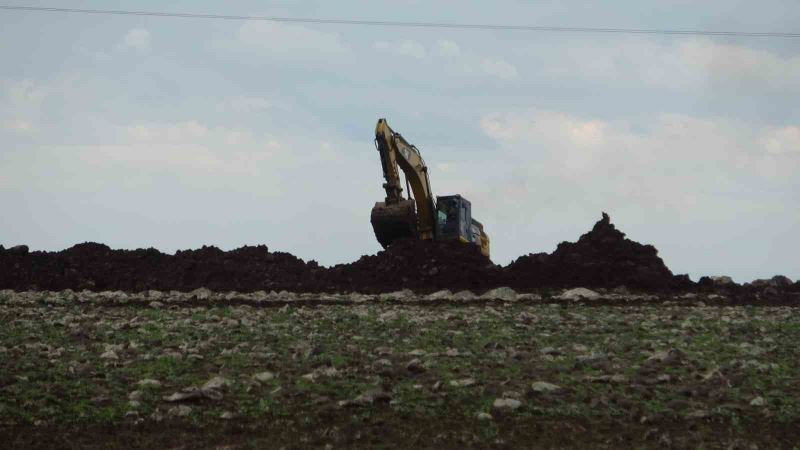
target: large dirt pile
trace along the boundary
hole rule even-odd
[[[198,250],[180,251],[173,255],[164,254],[155,249],[113,250],[105,245],[94,243],[83,243],[59,252],[15,252],[0,250],[0,287],[14,290],[35,289],[49,290],[72,289],[141,291],[150,289],[163,290],[190,290],[202,287],[221,290],[298,289],[316,269],[316,263],[307,264],[293,255],[279,252],[271,254],[266,246],[244,247],[227,252],[214,247],[204,247]]]
[[[402,240],[375,255],[363,256],[355,262],[332,267],[323,272],[321,281],[323,288],[367,292],[389,292],[407,288],[417,291],[429,291],[441,289],[459,290],[463,289],[480,290],[500,286],[504,278],[502,269],[480,253],[479,247],[450,241],[441,242],[410,240]]]
[[[595,224],[591,231],[581,236],[576,243],[562,242],[552,254],[540,253],[523,256],[512,262],[506,269],[509,285],[518,288],[553,287],[571,287],[578,286],[598,288],[611,288],[623,285],[629,287],[644,289],[681,289],[691,287],[692,283],[686,275],[674,276],[657,254],[656,248],[650,245],[643,245],[629,239],[611,223],[608,214],[602,213],[602,219]]]
[[[26,248],[0,249],[0,289],[26,290],[31,289],[52,290],[73,289],[141,291],[150,289],[187,291],[202,287],[220,291],[233,290],[245,292],[260,290],[385,292],[409,288],[419,292],[443,289],[480,291],[502,286],[509,286],[521,290],[545,287],[613,287],[624,285],[633,288],[652,290],[684,289],[694,285],[686,276],[674,276],[659,257],[654,247],[633,242],[611,224],[608,216],[604,214],[592,230],[574,243],[562,242],[552,254],[531,254],[519,258],[505,268],[497,266],[481,254],[477,247],[456,242],[401,241],[375,255],[363,256],[357,261],[328,268],[321,267],[314,261],[306,262],[288,253],[270,252],[266,246],[244,247],[226,252],[214,247],[178,252],[174,255],[164,254],[155,249],[113,250],[102,244],[84,243],[59,252],[28,252]]]

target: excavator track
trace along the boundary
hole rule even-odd
[[[387,247],[397,240],[407,238],[418,238],[417,223],[417,216],[415,210],[415,204],[414,200],[404,200],[397,203],[388,205],[383,202],[377,202],[373,208],[371,214],[371,222],[376,238],[383,248]]]

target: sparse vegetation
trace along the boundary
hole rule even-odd
[[[623,444],[656,447],[668,442],[678,446],[716,448],[754,443],[768,447],[788,447],[800,437],[800,350],[800,311],[791,307],[733,307],[656,304],[605,306],[550,304],[541,301],[464,303],[447,306],[381,301],[345,305],[314,302],[272,306],[258,302],[227,305],[165,302],[162,306],[128,300],[122,305],[95,294],[88,302],[75,295],[0,292],[0,436],[13,447],[53,446],[53,430],[83,447],[150,447],[163,439],[158,430],[176,430],[169,438],[188,445],[283,446],[379,447],[524,446],[534,437],[545,446],[565,447],[586,445],[615,448]],[[521,406],[504,411],[492,406],[498,398],[518,399]],[[117,432],[95,434],[101,427],[114,427]],[[185,400],[169,399],[176,394],[196,395]],[[206,389],[216,376],[224,380]],[[531,386],[543,381],[541,392]]]

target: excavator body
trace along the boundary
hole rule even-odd
[[[477,245],[485,256],[489,257],[489,239],[480,223],[472,218],[470,201],[459,195],[433,197],[427,168],[418,149],[389,127],[385,119],[379,119],[376,129],[375,143],[380,156],[385,181],[383,187],[387,193],[384,202],[377,202],[371,211],[371,223],[377,239],[384,249],[397,240],[408,238],[426,240],[457,240],[466,244]],[[401,169],[404,174],[410,198],[403,197],[400,176]]]

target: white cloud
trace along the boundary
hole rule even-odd
[[[800,153],[800,126],[789,126],[785,127],[775,128],[766,131],[762,137],[761,144],[769,153],[776,154],[780,154],[792,152],[796,152]]]
[[[393,41],[376,41],[372,47],[377,51],[393,55],[421,59],[440,65],[442,71],[450,76],[474,76],[496,78],[504,80],[518,79],[520,75],[516,66],[502,57],[485,57],[471,52],[463,54],[460,47],[455,41],[445,40],[439,40],[431,48],[430,53],[421,42],[405,39]]]
[[[217,42],[216,45],[231,48],[244,48],[257,49],[290,58],[298,58],[314,54],[341,54],[349,51],[348,47],[341,39],[338,34],[322,32],[304,26],[271,22],[255,21],[249,21],[241,25],[237,32],[236,41],[224,43]]]
[[[284,110],[289,109],[286,105],[263,98],[259,97],[240,96],[228,98],[221,101],[217,104],[217,111],[221,113],[245,113],[249,114],[276,108]]]
[[[720,214],[736,202],[741,206],[753,201],[756,208],[769,208],[772,200],[757,204],[755,191],[787,186],[800,168],[800,152],[794,152],[798,142],[798,128],[793,126],[781,128],[763,127],[720,118],[699,118],[682,115],[664,114],[648,118],[649,125],[625,120],[615,121],[579,117],[559,112],[533,110],[485,115],[479,125],[486,135],[496,140],[502,151],[500,158],[509,165],[499,171],[508,173],[521,168],[517,178],[500,179],[491,196],[505,198],[518,193],[512,200],[521,203],[536,201],[536,197],[514,186],[536,186],[543,179],[547,179],[549,194],[575,205],[609,205],[620,208],[634,206],[684,212],[688,207],[701,216]],[[570,198],[577,190],[587,190],[578,198]]]
[[[136,184],[153,177],[169,175],[183,180],[187,184],[201,188],[224,185],[240,177],[257,177],[265,173],[271,173],[293,157],[276,138],[269,136],[257,136],[249,130],[223,127],[210,127],[194,119],[171,123],[138,123],[117,127],[116,138],[108,142],[75,145],[49,146],[38,151],[47,154],[51,162],[74,173],[82,173],[81,177],[61,181],[63,188],[83,189],[87,186],[95,186],[98,180],[108,178],[109,182],[132,183]],[[10,168],[8,172],[0,170],[0,175],[4,175],[19,183],[24,183]],[[32,164],[22,161],[18,164]],[[264,180],[269,185],[274,184]],[[42,183],[48,182],[43,178]]]
[[[0,122],[4,128],[16,134],[33,134],[39,131],[38,123],[43,102],[50,93],[50,88],[28,79],[21,80],[2,80],[3,96],[0,100]]]
[[[123,45],[127,47],[132,48],[140,52],[145,52],[149,50],[151,45],[151,34],[148,30],[141,28],[134,28],[127,32],[123,39]]]
[[[495,77],[503,79],[514,79],[519,78],[519,73],[516,66],[501,58],[486,58],[481,61],[480,66],[481,70],[486,74]]]
[[[424,46],[418,42],[413,40],[403,39],[405,40],[393,41],[378,41],[373,44],[373,48],[379,51],[401,56],[406,56],[421,59],[427,57],[427,52]]]
[[[338,146],[326,140],[316,140],[312,138],[282,137],[257,134],[250,129],[209,126],[195,119],[177,122],[155,123],[136,123],[118,127],[115,142],[64,147],[64,154],[81,153],[77,160],[83,161],[95,168],[135,170],[140,174],[158,174],[167,171],[183,176],[198,177],[198,185],[215,182],[205,177],[212,176],[220,183],[232,181],[227,176],[267,176],[274,182],[285,178],[289,172],[283,169],[291,167],[297,170],[305,165],[321,168],[327,162],[343,160]]]
[[[7,129],[18,134],[32,134],[37,132],[38,128],[31,122],[27,120],[21,119],[11,119],[3,121],[3,126]]]
[[[692,40],[681,43],[676,49],[682,63],[690,67],[700,67],[711,79],[745,82],[754,82],[776,84],[791,84],[795,86],[800,86],[800,56],[788,56],[782,57],[775,53],[769,51],[750,48],[738,45],[715,43],[709,40]]]
[[[39,107],[48,93],[48,88],[28,79],[18,81],[14,80],[4,80],[3,84],[6,97],[11,104],[16,107]]]
[[[440,55],[451,58],[455,58],[461,56],[461,51],[460,47],[456,42],[449,40],[439,40],[436,45],[436,52]]]
[[[146,142],[172,142],[193,141],[205,137],[209,132],[208,128],[193,120],[169,124],[136,124],[125,127],[126,134],[130,137],[137,141]]]
[[[614,46],[601,42],[581,41],[579,45],[573,40],[553,44],[549,43],[532,44],[519,54],[527,56],[536,56],[537,66],[530,68],[541,74],[559,78],[583,79],[606,82],[633,83],[679,90],[690,88],[705,88],[709,84],[721,87],[739,89],[746,85],[759,92],[766,90],[800,88],[800,56],[779,54],[768,50],[751,48],[744,45],[724,44],[703,38],[677,39],[664,43],[642,38],[629,38]]]

